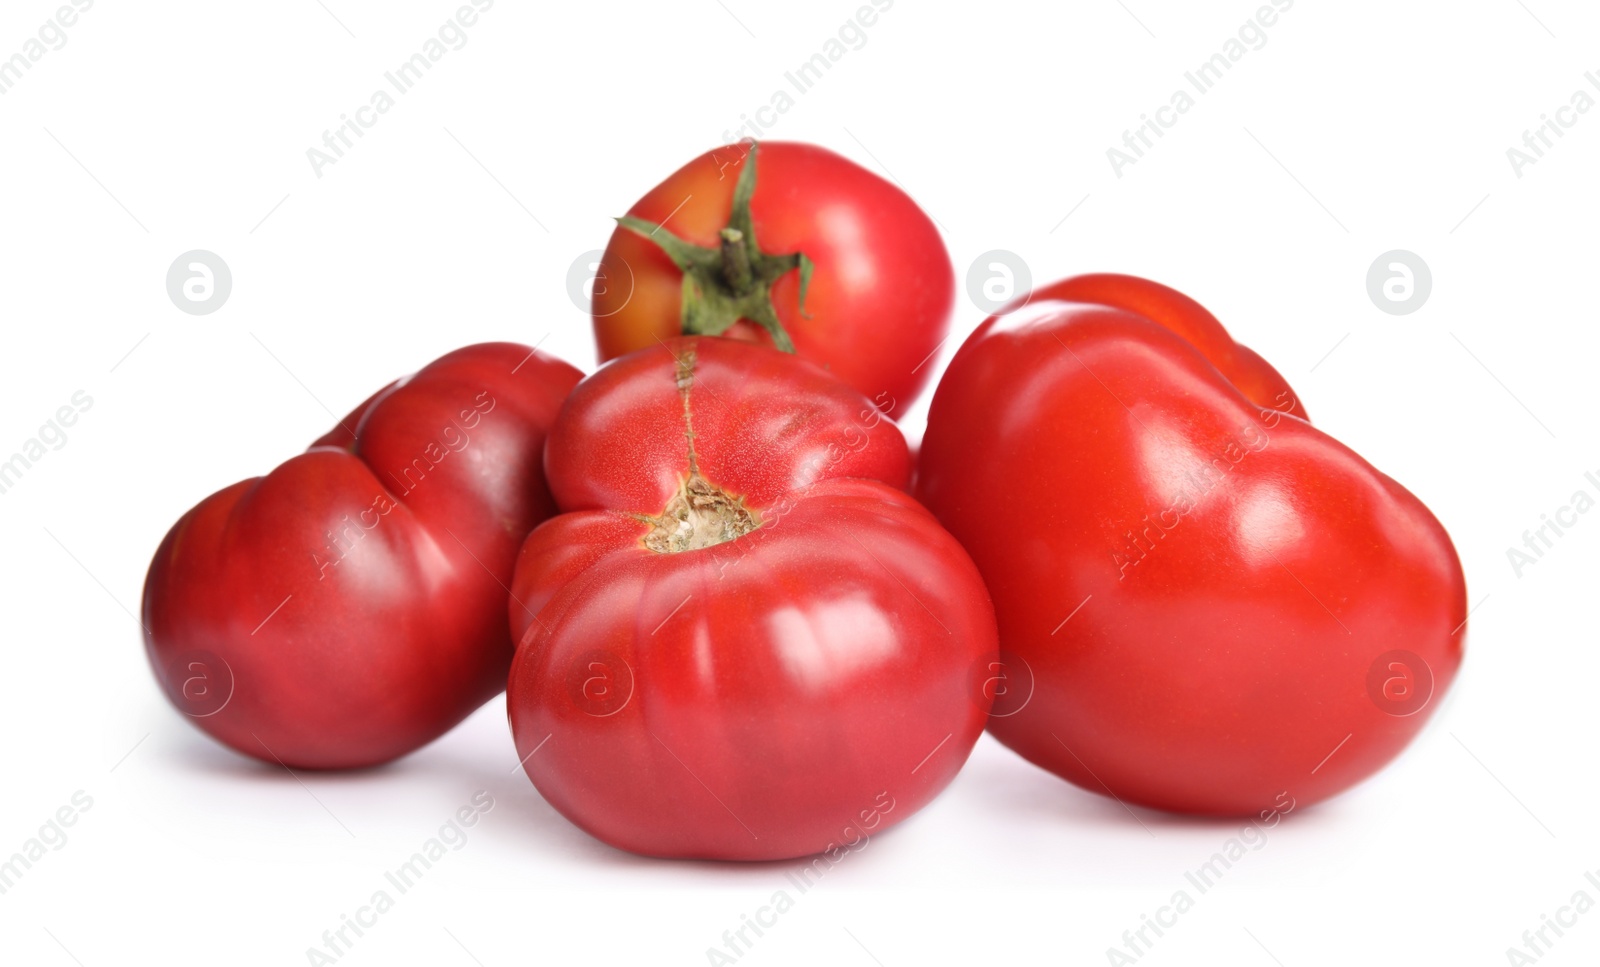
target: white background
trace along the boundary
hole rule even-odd
[[[494,338],[535,342],[587,369],[594,365],[588,320],[567,295],[567,269],[646,188],[735,129],[853,16],[856,1],[498,4],[345,158],[316,177],[305,155],[454,13],[455,1],[192,3],[97,4],[0,101],[0,455],[15,449],[79,389],[95,401],[67,438],[0,498],[0,855],[17,849],[79,789],[94,799],[65,842],[0,898],[0,959],[15,964],[298,964],[478,789],[496,802],[481,824],[342,959],[345,964],[699,964],[801,864],[741,866],[645,861],[597,844],[553,813],[519,771],[499,699],[439,742],[389,767],[354,776],[290,775],[224,752],[173,711],[152,682],[134,618],[149,556],[172,520],[204,495],[293,454],[374,388],[456,346]],[[1298,2],[1143,160],[1116,177],[1105,153],[1251,17],[1256,0],[937,4],[901,0],[765,135],[819,142],[901,182],[942,225],[959,275],[991,248],[1018,253],[1039,282],[1092,269],[1146,274],[1194,294],[1294,382],[1315,420],[1427,501],[1458,542],[1475,607],[1463,674],[1423,735],[1390,769],[1345,796],[1293,814],[1155,945],[1145,964],[1495,964],[1582,888],[1600,860],[1594,811],[1596,513],[1517,577],[1506,554],[1600,470],[1595,413],[1598,110],[1582,116],[1542,161],[1515,174],[1505,152],[1600,71],[1600,10],[1573,1]],[[1098,964],[1234,832],[1233,825],[1127,811],[1038,771],[986,738],[952,788],[927,810],[842,863],[780,918],[741,963],[905,966],[957,962]],[[192,248],[216,251],[233,269],[232,298],[208,317],[179,313],[164,290],[168,265]],[[1365,291],[1368,265],[1392,248],[1414,251],[1432,267],[1432,297],[1410,316],[1381,313]],[[19,52],[57,5],[9,0],[0,12],[0,57]],[[1577,965],[1600,958],[1600,910],[1581,917],[1542,962]],[[963,294],[954,323],[961,337],[983,317]]]

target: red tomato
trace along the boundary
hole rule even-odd
[[[1208,314],[1168,312],[1194,303],[1151,282],[1102,276],[1065,282],[1012,312],[986,321],[955,356],[934,397],[919,463],[919,494],[973,556],[995,600],[1008,685],[988,728],[1022,756],[1083,787],[1128,802],[1192,814],[1249,814],[1320,800],[1357,783],[1396,756],[1423,724],[1453,679],[1462,657],[1466,600],[1461,566],[1445,530],[1415,497],[1342,445],[1286,411],[1300,408],[1282,378],[1232,341]],[[1084,302],[1057,301],[1049,293],[1073,293]]]
[[[949,256],[934,224],[901,189],[842,157],[810,144],[775,142],[720,147],[685,165],[636,203],[613,235],[602,260],[592,307],[599,355],[603,361],[684,334],[722,335],[789,348],[825,367],[888,410],[910,404],[932,374],[927,360],[945,339],[953,302],[954,278]]]
[[[517,746],[529,776],[550,804],[589,833],[619,848],[654,856],[763,860],[847,849],[916,812],[952,780],[983,729],[989,702],[974,684],[975,672],[997,649],[991,604],[969,557],[926,511],[901,490],[911,469],[903,437],[866,397],[799,359],[739,341],[679,339],[620,359],[581,382],[560,413],[546,446],[546,468],[561,514],[535,530],[523,548],[512,587],[511,621],[521,640],[508,687],[508,709]]]
[[[1167,286],[1135,276],[1100,273],[1066,278],[1033,293],[1027,301],[1049,300],[1101,305],[1126,310],[1161,325],[1187,341],[1243,395],[1257,405],[1308,419],[1307,411],[1285,379],[1257,353],[1235,342],[1215,316],[1192,298]]]
[[[181,518],[164,539],[150,567],[143,598],[148,654],[159,682],[175,706],[212,737],[246,755],[297,768],[354,768],[390,761],[435,739],[503,688],[513,649],[504,611],[505,589],[522,538],[554,509],[540,466],[545,434],[562,400],[582,374],[560,361],[514,344],[485,344],[454,351],[372,397],[312,447],[265,476],[240,482],[207,498]]]

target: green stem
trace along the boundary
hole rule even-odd
[[[803,252],[776,254],[761,251],[757,242],[750,206],[756,186],[757,145],[752,142],[736,185],[728,224],[720,230],[716,247],[700,246],[685,240],[658,225],[631,216],[618,219],[619,224],[660,248],[684,274],[680,326],[685,334],[720,335],[742,319],[759,325],[771,334],[775,347],[793,353],[793,343],[779,320],[771,290],[779,278],[799,269],[798,311],[806,318],[805,303],[815,266]]]
[[[739,229],[729,226],[720,231],[722,262],[722,274],[733,294],[741,297],[750,294],[754,280],[753,272],[743,233]]]

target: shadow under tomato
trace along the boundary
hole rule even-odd
[[[280,763],[249,756],[221,744],[192,728],[178,729],[154,750],[178,770],[218,776],[243,781],[294,783],[298,780],[309,782],[340,782],[374,780],[391,773],[404,763],[404,759],[378,765],[353,769],[332,769],[290,768]]]
[[[1141,828],[1154,832],[1164,829],[1230,831],[1252,823],[1249,816],[1196,815],[1165,811],[1122,801],[1106,793],[1082,788],[1005,750],[1005,755],[976,759],[966,767],[974,773],[975,794],[997,811],[1034,819],[1042,818],[1108,828]],[[1303,804],[1284,812],[1279,821],[1301,823],[1315,817],[1328,821],[1342,811],[1340,804],[1346,800],[1349,791],[1314,804]]]

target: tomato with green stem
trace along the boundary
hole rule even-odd
[[[594,328],[600,359],[607,360],[680,335],[714,335],[768,344],[816,362],[872,399],[882,410],[911,403],[931,376],[930,358],[945,339],[954,297],[954,276],[950,258],[935,224],[902,189],[843,157],[814,145],[784,142],[744,143],[718,148],[690,162],[646,194],[619,222],[602,257],[593,302]]]

